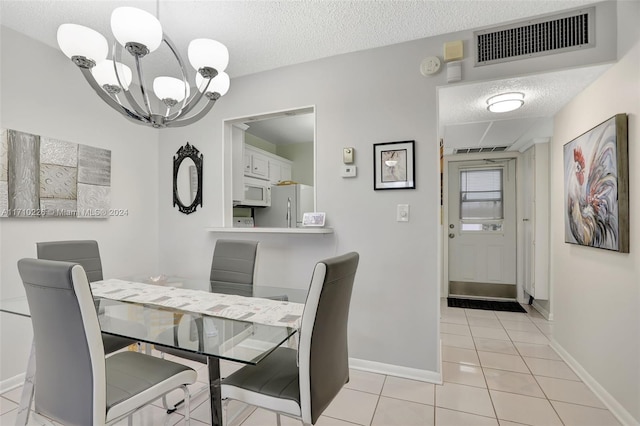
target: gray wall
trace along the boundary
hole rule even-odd
[[[69,239],[95,239],[99,243],[105,276],[113,276],[157,270],[158,234],[157,196],[158,192],[158,131],[129,123],[99,99],[73,64],[60,52],[2,26],[1,33],[1,84],[0,97],[1,115],[0,126],[73,142],[111,150],[111,208],[128,209],[128,216],[103,219],[32,219],[0,218],[0,289],[2,299],[21,295],[25,292],[16,267],[18,259],[25,257],[36,257],[35,242]],[[0,314],[0,345],[2,349],[0,381],[24,372],[31,341],[31,325],[29,319],[17,319],[12,315]]]

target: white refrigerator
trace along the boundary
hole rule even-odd
[[[313,186],[298,184],[280,186],[274,185],[271,189],[271,206],[263,208],[255,208],[254,213],[255,227],[274,227],[278,228],[297,227],[301,227],[302,223],[303,213],[310,212],[314,212],[314,203]]]

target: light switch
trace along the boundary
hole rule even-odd
[[[409,220],[409,205],[407,204],[398,204],[397,207],[397,221],[400,222],[408,222]]]

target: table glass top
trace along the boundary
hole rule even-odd
[[[105,333],[131,338],[140,342],[176,348],[191,352],[254,365],[296,333],[294,328],[261,324],[250,321],[235,320],[186,311],[170,307],[100,298],[96,298],[96,302],[101,330]],[[307,290],[264,286],[253,286],[253,297],[275,298],[280,300],[283,295],[291,302],[305,303]],[[127,280],[158,285],[209,291],[211,286],[208,280],[176,278],[146,279],[128,277]],[[0,311],[30,317],[26,296],[0,300]]]

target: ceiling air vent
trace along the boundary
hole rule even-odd
[[[538,56],[542,56],[595,46],[594,33],[595,7],[565,13],[553,15],[474,32],[476,44],[476,66],[492,64]]]
[[[454,154],[461,154],[476,153],[499,152],[505,151],[508,147],[509,146],[500,146],[496,147],[487,147],[465,148],[461,148],[455,149]]]

